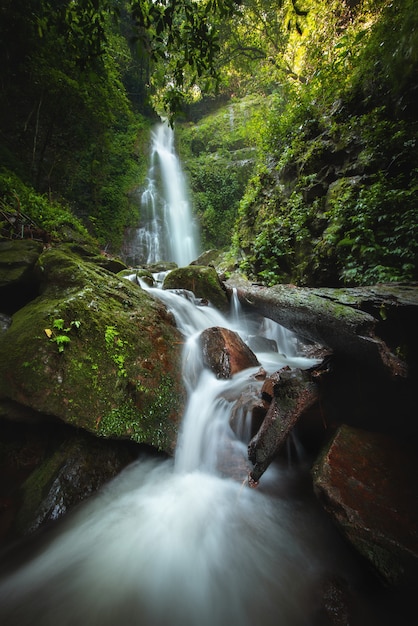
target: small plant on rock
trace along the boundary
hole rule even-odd
[[[69,336],[70,331],[74,328],[78,329],[82,323],[78,320],[74,320],[70,322],[69,326],[66,326],[64,319],[58,318],[53,321],[52,328],[48,328],[44,329],[45,333],[50,340],[56,344],[60,353],[64,352],[65,346],[69,344],[71,340]]]

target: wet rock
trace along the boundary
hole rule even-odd
[[[179,266],[174,262],[159,261],[154,263],[146,264],[143,268],[154,274],[165,273],[174,270]]]
[[[10,327],[12,320],[12,318],[6,314],[0,313],[0,333],[4,332]]]
[[[115,438],[126,438],[170,452],[174,451],[178,424],[183,410],[185,394],[181,373],[181,335],[175,327],[173,319],[162,304],[128,281],[121,279],[63,247],[47,250],[39,258],[35,268],[38,279],[40,295],[15,313],[10,328],[0,336],[0,400],[8,400],[42,415],[51,416],[100,436]]]
[[[235,403],[232,409],[230,419],[230,427],[240,440],[246,442],[256,434],[260,427],[266,415],[267,409],[261,401],[259,395],[258,390],[254,389],[250,385],[241,395]]]
[[[301,288],[290,285],[278,285],[268,288],[252,285],[241,280],[237,285],[237,293],[242,306],[246,309],[258,312],[291,330],[303,339],[328,347],[337,355],[351,358],[363,363],[367,362],[370,367],[388,372],[395,377],[406,377],[408,373],[408,355],[415,354],[409,347],[418,348],[418,335],[415,321],[418,308],[418,287],[414,285],[405,286],[383,285],[367,288],[339,289],[323,289]]]
[[[292,370],[288,367],[284,367],[277,374],[264,384],[264,401],[268,402],[268,391],[270,382],[273,393],[273,397],[260,429],[250,442],[248,448],[248,457],[254,466],[249,475],[250,485],[255,486],[272,461],[279,453],[284,445],[289,434],[303,414],[318,401],[318,390],[309,372],[297,369]]]
[[[130,281],[139,286],[141,286],[141,281],[145,281],[143,282],[150,287],[155,287],[155,281],[152,273],[146,269],[140,268],[136,268],[132,269],[126,269],[121,271],[117,273],[118,277],[125,278]]]
[[[193,266],[189,266],[175,269],[168,274],[165,279],[163,285],[163,289],[186,289],[193,292],[197,298],[201,298],[207,301],[222,311],[229,311],[229,299],[215,269],[209,266]]]
[[[41,243],[31,240],[0,240],[0,288],[26,282],[33,269],[38,258],[42,251],[43,247]]]
[[[337,577],[333,577],[324,581],[322,592],[323,592],[322,605],[315,621],[315,626],[346,626],[355,625],[358,621],[354,618],[354,614],[352,593],[347,582],[343,579]]]
[[[59,518],[117,474],[129,463],[138,457],[140,447],[128,442],[121,442],[99,439],[80,430],[76,430],[59,423],[19,423],[0,418],[0,545],[6,545],[22,536],[33,532],[48,522]]]
[[[94,261],[96,264],[112,273],[117,274],[122,271],[126,269],[127,267],[120,259],[109,256],[103,254],[103,255],[96,257]]]
[[[99,440],[80,431],[67,432],[64,440],[54,449],[47,450],[42,461],[22,485],[20,498],[21,502],[16,519],[16,532],[22,536],[33,532],[47,523],[61,518],[78,504],[94,493],[137,457],[137,451],[121,442]]]
[[[208,367],[215,373],[217,378],[222,378],[226,379],[230,378],[235,374],[247,368],[259,365],[257,358],[247,345],[243,341],[239,335],[231,330],[219,327],[213,327],[203,331],[200,336],[204,363]]]
[[[219,250],[213,249],[204,252],[195,260],[189,265],[205,266],[215,265],[222,253]]]
[[[379,433],[372,433],[342,425],[313,468],[314,489],[317,496],[334,521],[348,540],[369,562],[386,583],[397,585],[407,585],[417,580],[418,568],[418,490],[416,478],[418,474],[418,461],[414,452]]]
[[[278,352],[278,348],[276,340],[266,338],[259,335],[252,335],[248,337],[247,342],[248,346],[255,352]]]
[[[266,378],[263,383],[261,390],[261,400],[266,411],[267,411],[275,395],[275,386],[278,385],[281,379],[281,371],[278,371],[267,377]]]
[[[5,314],[12,314],[22,306],[38,295],[38,285],[34,273],[35,264],[42,251],[43,247],[41,243],[33,240],[0,240],[0,311]]]

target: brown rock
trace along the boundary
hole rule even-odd
[[[254,354],[243,341],[238,334],[228,329],[217,327],[213,327],[202,331],[200,338],[202,347],[204,363],[208,367],[216,374],[217,378],[222,378],[226,379],[230,378],[235,374],[247,368],[258,366],[259,362]]]
[[[314,488],[319,499],[345,536],[370,563],[385,581],[392,584],[406,584],[417,577],[418,569],[418,488],[416,478],[418,474],[418,462],[415,454],[382,434],[366,432],[342,425],[313,468]]]

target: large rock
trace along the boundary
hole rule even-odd
[[[0,400],[13,401],[14,408],[30,409],[40,415],[54,416],[67,423],[104,437],[127,438],[171,452],[174,448],[185,396],[181,376],[181,337],[163,304],[128,281],[121,279],[63,247],[46,251],[39,257],[36,267],[40,295],[14,314],[12,324],[0,337]]]
[[[0,312],[5,313],[10,313],[14,312],[36,294],[36,285],[33,280],[33,271],[36,263],[43,249],[42,243],[36,241],[24,239],[20,240],[0,240],[0,289],[1,297]]]
[[[170,272],[165,279],[163,285],[163,289],[185,289],[193,292],[197,298],[205,299],[214,306],[222,311],[229,311],[229,299],[215,269],[209,266],[193,266],[189,266],[175,269]]]
[[[18,423],[0,418],[0,546],[9,544],[24,535],[28,534],[61,517],[115,476],[128,464],[138,457],[139,447],[130,442],[99,439],[81,430],[70,428],[61,423]]]
[[[314,488],[319,499],[345,536],[370,563],[385,581],[392,584],[405,585],[417,580],[418,570],[418,488],[417,484],[418,466],[416,455],[412,451],[381,434],[367,432],[342,425],[313,468]]]
[[[212,327],[203,331],[200,336],[200,342],[202,347],[203,359],[205,365],[211,369],[217,377],[226,379],[230,378],[235,374],[247,368],[260,365],[256,356],[244,342],[238,334],[228,329],[219,327]]]
[[[59,519],[79,503],[94,493],[136,458],[134,450],[120,442],[95,438],[82,431],[73,430],[75,432],[68,432],[66,437],[59,441],[55,449],[49,449],[39,465],[30,475],[23,484],[20,493],[20,505],[16,522],[16,532],[23,534],[31,533],[47,523]]]
[[[237,294],[243,307],[262,314],[296,333],[299,337],[330,348],[336,355],[362,362],[376,369],[382,369],[396,377],[410,375],[412,368],[410,347],[418,348],[418,334],[415,321],[418,309],[418,287],[414,285],[379,285],[372,287],[349,289],[323,289],[301,288],[290,285],[277,285],[267,288],[241,281],[228,284],[237,286]]]

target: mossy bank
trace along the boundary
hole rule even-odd
[[[163,305],[137,286],[97,265],[95,256],[82,258],[71,246],[63,245],[40,253],[33,270],[32,279],[38,295],[15,312],[10,326],[0,337],[0,402],[13,402],[14,408],[31,409],[36,416],[52,416],[74,426],[104,437],[131,439],[171,453],[175,446],[178,423],[182,413],[185,395],[181,378],[181,350],[182,338],[175,326],[174,321]]]

